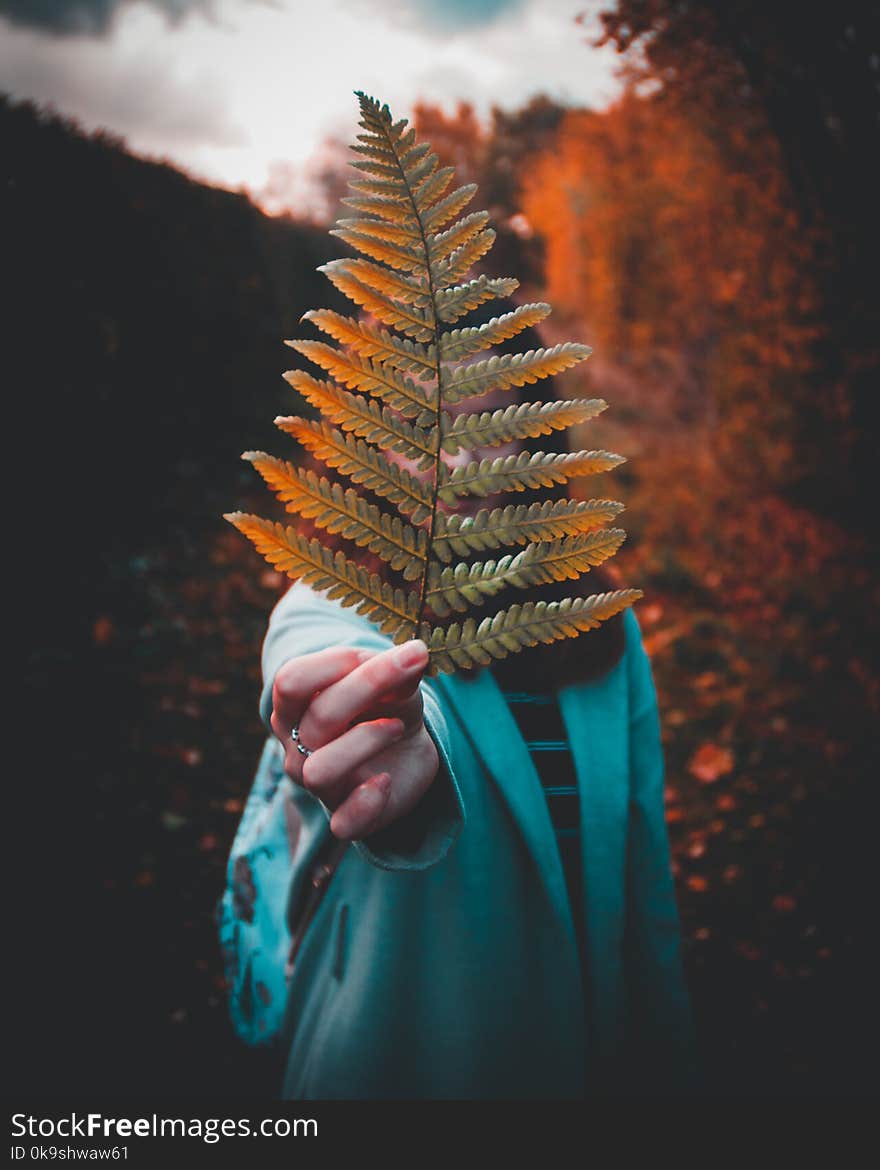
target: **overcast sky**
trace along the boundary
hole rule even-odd
[[[197,176],[230,187],[260,191],[277,162],[302,165],[329,134],[349,142],[356,131],[356,88],[388,102],[396,116],[406,116],[416,98],[438,101],[451,109],[457,99],[470,100],[482,114],[493,104],[513,109],[540,92],[573,105],[603,106],[617,94],[614,52],[588,47],[586,27],[575,24],[575,16],[607,6],[595,0],[0,0],[0,88],[16,97],[35,99],[76,117],[88,128],[105,127],[125,137],[133,151],[172,160]]]

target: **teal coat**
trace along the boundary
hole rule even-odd
[[[227,961],[233,1019],[245,1039],[274,1038],[286,1008],[283,1097],[296,1099],[365,1098],[573,1098],[586,1094],[695,1091],[699,1078],[664,815],[663,764],[654,684],[634,613],[625,612],[626,650],[620,662],[601,679],[562,687],[558,697],[574,759],[580,796],[588,969],[582,982],[569,898],[541,783],[519,730],[489,669],[423,681],[425,722],[442,758],[441,773],[409,821],[355,844],[344,856],[301,946],[291,977],[285,982],[284,966],[289,939],[285,916],[303,899],[311,862],[329,836],[329,813],[317,799],[283,775],[281,746],[270,738],[229,859],[229,881],[220,906],[221,937]],[[274,610],[264,645],[262,715],[269,722],[273,676],[288,658],[338,644],[385,649],[391,643],[363,618],[297,583]]]

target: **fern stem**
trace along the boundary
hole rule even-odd
[[[433,547],[439,494],[442,441],[441,424],[442,398],[442,363],[440,355],[440,333],[434,293],[433,274],[428,259],[428,277],[433,309],[436,362],[437,390],[437,406],[435,424],[437,443],[434,455],[432,502],[425,553],[423,573],[420,582],[419,601],[413,637],[417,637],[422,621],[426,602],[431,554]],[[419,222],[425,246],[427,261],[427,241],[419,216]]]
[[[442,362],[440,348],[440,334],[435,285],[425,227],[397,149],[397,144],[386,130],[386,137],[392,151],[418,225],[424,251],[433,321],[437,391],[435,430],[437,441],[434,454],[432,498],[422,574],[419,586],[418,606],[412,635],[413,639],[417,638],[423,618],[427,597],[429,570],[433,546],[439,495],[442,442],[441,425],[442,401]]]

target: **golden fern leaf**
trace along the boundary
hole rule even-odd
[[[376,195],[401,204],[405,204],[407,197],[406,192],[401,189],[399,184],[393,176],[391,174],[386,178],[360,179],[350,181],[349,186],[356,191],[371,192]],[[409,217],[409,209],[406,213]]]
[[[456,497],[466,495],[484,496],[507,491],[519,491],[542,486],[547,487],[579,477],[609,471],[626,460],[620,456],[606,451],[579,451],[566,453],[523,452],[517,455],[475,461],[438,477],[438,495],[446,503],[454,507]]]
[[[338,430],[297,418],[285,418],[278,421],[279,427],[299,440],[302,445],[329,466],[339,470],[384,498],[397,505],[402,512],[411,516],[413,523],[418,523],[429,515],[433,506],[433,499],[430,488],[403,468],[382,457],[382,453],[361,440],[350,438]]]
[[[488,252],[497,236],[493,229],[484,229],[475,235],[449,256],[448,260],[436,266],[434,273],[439,284],[444,285],[453,284],[461,280],[474,264]],[[428,253],[431,257],[431,247],[429,242]]]
[[[418,636],[428,644],[430,657],[428,673],[452,672],[459,667],[470,667],[489,664],[493,658],[502,658],[527,646],[555,641],[593,628],[631,605],[644,594],[638,589],[628,589],[586,597],[566,598],[561,601],[515,604],[478,623],[470,617],[460,626],[454,622],[446,629],[421,623]]]
[[[487,276],[480,276],[464,284],[447,289],[438,290],[435,297],[437,319],[445,323],[453,323],[468,312],[478,307],[485,302],[492,299],[511,296],[520,283],[514,278],[491,278]]]
[[[368,261],[355,258],[348,260],[341,260],[330,262],[335,270],[345,272],[363,285],[382,295],[391,297],[405,304],[430,309],[432,304],[430,289],[426,282],[411,279],[399,272]],[[325,269],[331,266],[325,264]]]
[[[511,505],[491,510],[482,509],[474,516],[448,515],[440,514],[432,550],[440,561],[449,562],[455,554],[463,556],[508,545],[551,540],[587,532],[612,522],[624,507],[620,502],[597,499],[583,501],[565,499],[527,505]]]
[[[408,575],[418,571],[419,561],[424,557],[427,537],[424,529],[415,529],[401,520],[399,516],[391,516],[365,501],[352,488],[344,489],[311,471],[294,468],[291,464],[261,452],[245,452],[242,457],[252,463],[288,510],[312,519],[326,531],[343,535],[357,545],[377,554],[393,568],[403,571],[405,578],[412,579]]]
[[[461,448],[490,447],[520,439],[531,438],[588,421],[606,409],[607,403],[602,399],[562,400],[543,403],[521,403],[491,412],[462,414],[453,420],[444,411],[441,417],[442,448],[453,455]]]
[[[453,372],[444,388],[445,401],[455,403],[463,399],[488,393],[497,389],[507,389],[533,383],[543,378],[560,373],[588,357],[591,351],[588,346],[572,343],[563,343],[548,349],[543,349],[515,355],[501,355],[477,362]]]
[[[400,245],[384,239],[378,239],[372,233],[348,228],[340,228],[329,232],[348,244],[376,260],[386,263],[396,269],[410,272],[419,271],[421,267],[421,259],[417,253],[414,245]]]
[[[392,161],[396,159],[395,153],[380,137],[370,134],[356,134],[357,143],[350,145],[349,149],[353,152],[370,157],[384,157]]]
[[[529,544],[524,551],[521,573],[522,587],[576,578],[580,575],[601,564],[616,553],[626,536],[625,531],[619,528],[598,530],[575,536]],[[525,551],[530,554],[527,561],[524,555]]]
[[[429,673],[481,665],[526,647],[573,636],[615,615],[642,595],[639,589],[511,605],[488,618],[434,626],[427,615],[440,619],[480,606],[506,588],[531,590],[579,576],[613,555],[624,539],[623,529],[608,527],[623,508],[617,501],[556,499],[481,509],[473,517],[444,512],[463,497],[486,497],[567,483],[573,478],[613,469],[623,457],[602,450],[476,458],[450,472],[441,454],[481,451],[584,424],[607,407],[602,399],[514,402],[506,408],[453,415],[449,407],[500,390],[512,390],[559,374],[587,358],[589,346],[568,342],[515,354],[492,354],[496,347],[541,322],[551,311],[546,303],[523,304],[478,326],[454,327],[461,318],[487,301],[513,295],[517,280],[472,272],[496,237],[484,210],[462,215],[477,189],[473,184],[452,188],[454,174],[404,120],[394,121],[387,107],[359,92],[361,132],[353,146],[357,174],[344,201],[357,215],[339,220],[333,233],[361,256],[328,262],[319,269],[362,313],[351,317],[325,308],[309,311],[303,318],[331,340],[293,339],[286,343],[328,375],[323,381],[302,370],[287,371],[284,378],[319,413],[319,420],[280,416],[275,424],[353,487],[259,451],[245,454],[289,511],[355,547],[373,553],[403,582],[398,587],[317,538],[308,539],[290,527],[237,512],[227,516],[274,566],[356,609],[397,642],[419,635],[430,647]],[[399,463],[398,456],[416,466],[415,475]],[[488,551],[495,559],[470,560]],[[380,503],[362,498],[366,488]]]
[[[382,195],[362,195],[343,198],[342,203],[360,212],[377,216],[384,222],[410,228],[414,228],[418,235],[419,220],[413,213],[411,208],[396,198],[392,198]]]
[[[446,361],[459,361],[474,353],[483,351],[513,337],[527,327],[535,327],[551,313],[551,305],[544,303],[534,303],[520,306],[515,310],[493,319],[479,327],[449,330],[441,338],[441,357]]]
[[[527,560],[532,554],[532,545],[518,554],[508,554],[499,559],[469,564],[461,562],[453,567],[440,568],[439,564],[431,563],[426,596],[427,604],[438,617],[446,616],[453,610],[464,613],[470,606],[483,604],[486,598],[494,595],[509,585],[520,585],[525,582],[522,575],[523,559]]]
[[[344,261],[332,261],[319,268],[344,295],[385,324],[395,328],[418,341],[432,341],[435,337],[434,321],[427,318],[425,312],[396,300],[367,286],[350,273]]]
[[[303,371],[287,371],[283,376],[302,396],[322,414],[343,429],[387,450],[399,451],[404,457],[417,461],[420,470],[431,466],[435,458],[435,443],[428,432],[411,424],[371,399],[350,393],[330,382],[318,381]],[[276,426],[288,419],[276,419]]]
[[[477,190],[477,184],[467,184],[454,191],[432,207],[421,219],[426,233],[435,233],[449,221],[457,216],[470,201]]]
[[[372,394],[408,416],[421,414],[429,404],[424,391],[409,378],[388,365],[339,350],[320,342],[298,340],[287,343],[322,368],[343,385]]]
[[[520,553],[503,557],[498,561],[478,562],[469,565],[464,562],[445,568],[433,563],[429,574],[428,603],[438,616],[445,616],[452,609],[463,613],[471,605],[481,604],[485,598],[508,586],[524,588],[575,578],[612,556],[626,537],[622,529],[611,529],[550,541],[531,543]]]
[[[359,217],[355,218],[341,218],[336,222],[342,227],[353,230],[377,240],[403,245],[409,245],[418,244],[421,240],[421,234],[416,228],[388,222],[381,220]]]
[[[423,215],[436,203],[446,190],[454,175],[454,170],[451,166],[436,171],[412,190],[412,198],[419,215]]]
[[[328,591],[328,597],[340,600],[343,606],[354,606],[396,641],[404,641],[413,635],[417,610],[413,594],[395,588],[351,561],[340,552],[333,553],[316,539],[308,540],[296,533],[294,529],[239,512],[224,516],[250,539],[268,562],[294,579]]]
[[[448,230],[442,233],[428,236],[428,256],[433,265],[448,259],[451,254],[477,236],[488,222],[488,212],[483,211],[474,213],[460,220]]]
[[[436,368],[436,356],[433,346],[427,346],[405,339],[395,337],[386,330],[373,327],[328,310],[306,312],[301,319],[308,320],[338,341],[348,346],[362,357],[376,359],[392,367],[430,377]]]

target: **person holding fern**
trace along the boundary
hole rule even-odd
[[[328,264],[327,276],[362,309],[355,318],[323,310],[305,316],[341,344],[293,343],[334,380],[294,371],[285,376],[325,420],[278,419],[308,454],[298,467],[258,452],[247,456],[297,519],[295,529],[238,513],[228,516],[271,562],[296,580],[272,613],[263,651],[262,715],[271,731],[232,849],[219,917],[233,1024],[245,1042],[275,1045],[283,1068],[281,1096],[293,1099],[438,1098],[577,1099],[591,1096],[699,1091],[700,1065],[685,977],[664,812],[663,765],[655,687],[631,604],[641,592],[618,588],[602,566],[625,536],[610,524],[623,507],[614,501],[568,499],[567,482],[622,461],[607,452],[568,451],[564,431],[604,409],[601,399],[528,401],[524,387],[566,369],[590,351],[574,344],[544,349],[535,328],[550,306],[514,304],[512,280],[462,277],[493,242],[482,212],[455,221],[474,188],[446,192],[452,172],[373,100],[361,94],[360,170],[350,202],[362,218],[340,221],[339,236],[371,258]]]

